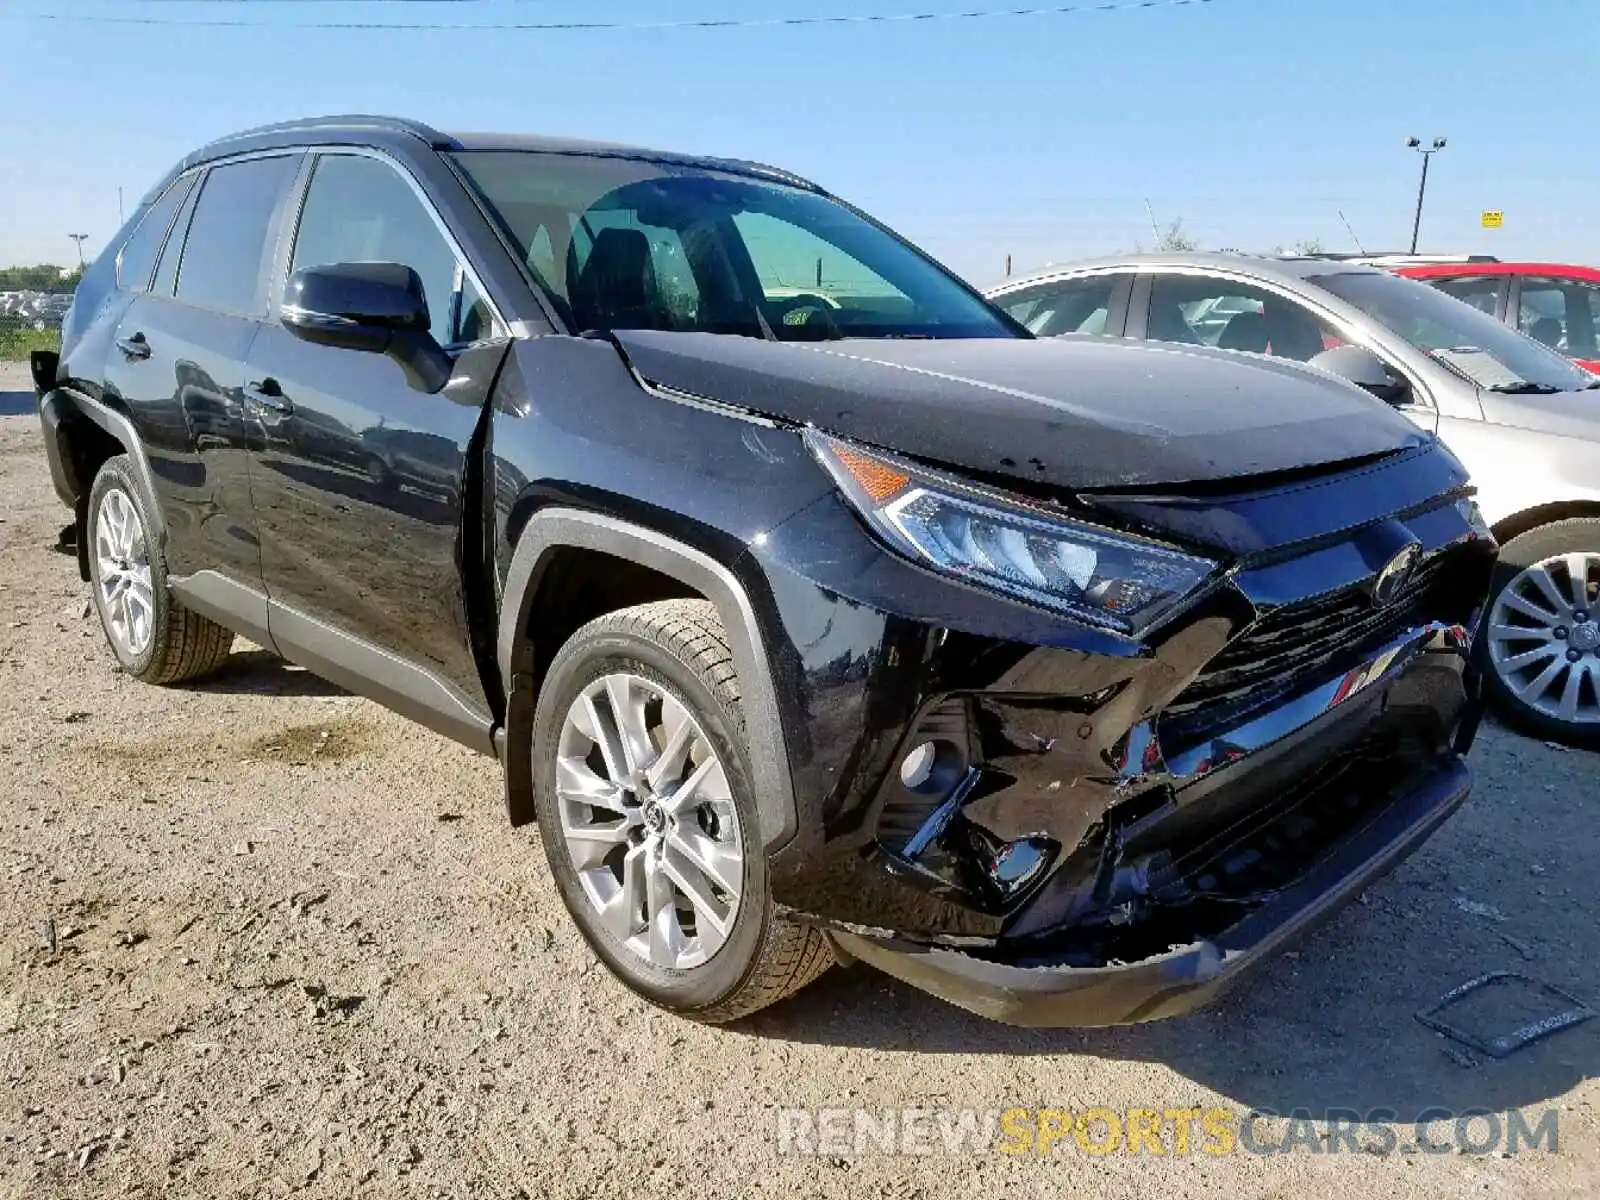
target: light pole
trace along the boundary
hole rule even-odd
[[[1432,155],[1444,149],[1448,143],[1445,137],[1437,137],[1433,139],[1431,146],[1424,146],[1419,138],[1412,136],[1407,139],[1406,146],[1422,155],[1423,161],[1419,186],[1411,245],[1411,254],[1416,254],[1417,250],[1423,204],[1428,176],[1429,165]]]
[[[79,272],[81,277],[85,267],[82,245],[89,235],[81,233],[74,233],[68,235],[76,244],[79,261]]]

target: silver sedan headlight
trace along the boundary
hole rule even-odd
[[[882,538],[903,554],[950,575],[1130,636],[1148,629],[1175,605],[1201,588],[1219,567],[1216,562],[1146,540],[1067,519],[1042,506],[939,474],[895,457],[810,430],[805,441],[854,508]]]

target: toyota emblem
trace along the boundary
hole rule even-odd
[[[1420,544],[1413,542],[1404,547],[1381,569],[1372,582],[1370,593],[1374,607],[1384,607],[1392,603],[1402,593],[1421,555]]]

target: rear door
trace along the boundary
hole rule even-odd
[[[176,590],[203,611],[218,605],[258,640],[266,639],[259,546],[252,510],[242,392],[246,359],[266,309],[265,276],[283,205],[299,166],[299,156],[291,153],[256,157],[212,166],[189,187],[152,271],[146,247],[123,255],[123,270],[131,283],[144,289],[121,316],[106,372],[106,386],[121,398],[141,435],[167,528],[166,562]]]
[[[464,741],[487,739],[488,705],[469,633],[463,563],[472,561],[471,538],[482,538],[481,510],[473,508],[475,528],[466,528],[469,457],[496,370],[507,346],[501,327],[421,187],[394,162],[366,152],[332,150],[315,154],[291,241],[274,276],[274,295],[279,298],[290,270],[350,262],[399,262],[413,268],[422,279],[436,338],[455,358],[453,377],[437,395],[419,390],[389,356],[303,342],[274,320],[263,329],[249,354],[249,416],[257,438],[252,480],[274,639],[284,654]]]

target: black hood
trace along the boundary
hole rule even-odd
[[[639,374],[649,382],[948,465],[1062,489],[1136,488],[1276,473],[1377,455],[1416,445],[1428,436],[1385,404],[1329,375],[1279,360],[1192,347],[1141,345],[1096,339],[839,340],[822,343],[784,343],[710,334],[619,331],[616,336]]]

